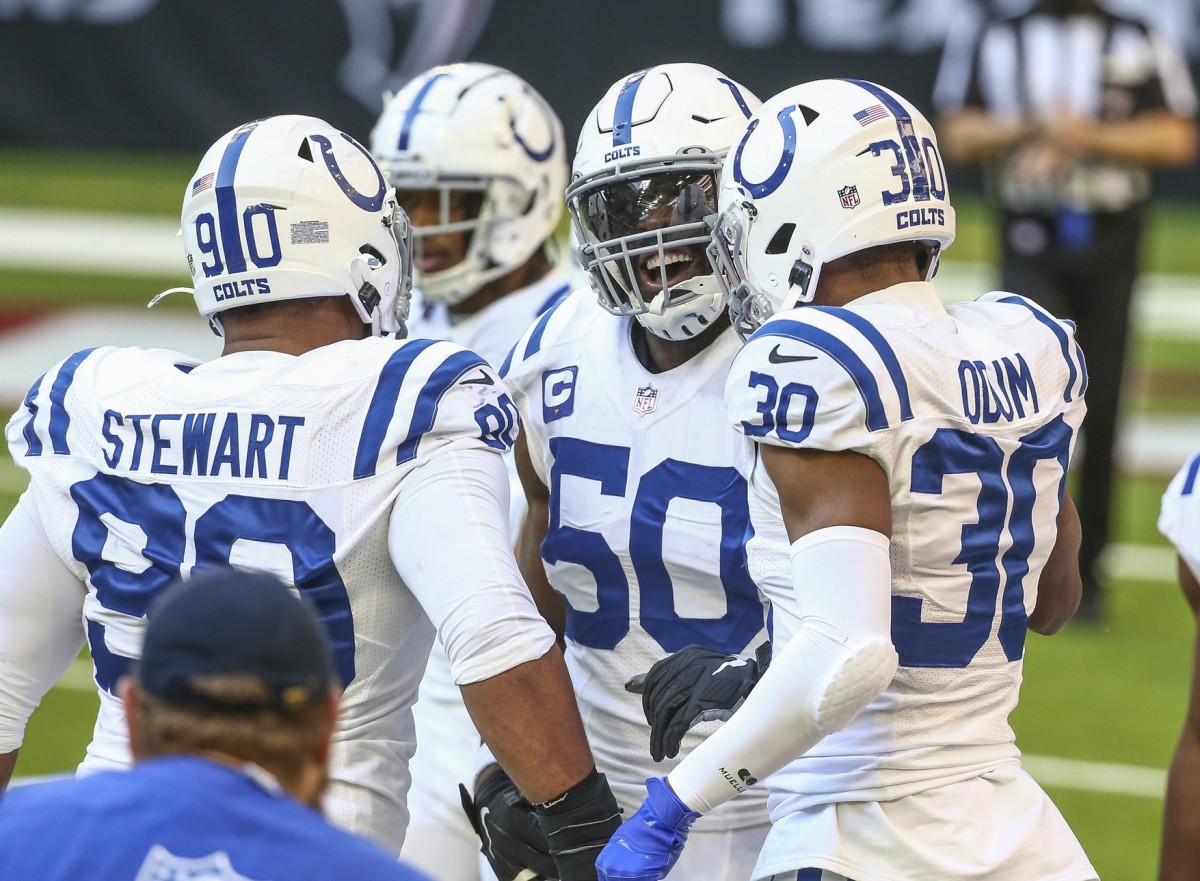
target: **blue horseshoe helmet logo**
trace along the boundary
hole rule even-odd
[[[751,122],[738,146],[733,163],[733,177],[741,185],[755,198],[761,198],[774,192],[783,182],[793,162],[797,137],[797,130],[791,115],[798,109],[798,105],[790,105],[781,109],[776,117],[783,131],[784,141],[782,154],[773,171],[764,179],[756,183],[748,180],[742,172],[741,161],[744,147],[762,119],[755,119]]]
[[[546,121],[550,136],[549,145],[542,151],[538,151],[530,147],[517,130],[515,117],[510,108],[509,113],[509,123],[510,129],[516,141],[531,159],[537,162],[543,162],[551,156],[556,145],[554,119],[550,110],[544,106],[542,101],[527,88],[525,92],[533,99]]]
[[[382,174],[369,153],[350,135],[341,132],[342,137],[366,157],[375,171],[377,179],[378,190],[373,196],[366,196],[355,189],[345,178],[333,154],[331,141],[322,134],[309,135],[310,139],[319,145],[322,157],[327,168],[346,196],[358,207],[366,211],[375,212],[381,209],[386,195],[387,187]]]

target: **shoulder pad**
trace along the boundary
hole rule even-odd
[[[1057,318],[1039,304],[1027,297],[1007,292],[993,291],[983,295],[975,301],[982,303],[992,302],[1004,304],[1026,311],[1053,336],[1062,354],[1067,372],[1067,377],[1063,393],[1063,400],[1068,403],[1084,396],[1088,383],[1088,375],[1083,351],[1075,340],[1075,324],[1071,321]]]
[[[453,441],[507,451],[514,444],[517,427],[516,412],[502,380],[480,355],[449,342],[429,340],[409,340],[394,350],[382,367],[364,417],[356,452],[353,475],[355,479],[370,477],[383,470],[403,465]]]
[[[741,432],[767,443],[830,450],[858,449],[872,444],[871,434],[913,418],[907,382],[895,351],[878,329],[859,314],[846,309],[805,306],[772,319],[759,329],[736,356],[725,388],[728,417]]]
[[[508,380],[510,375],[522,372],[524,365],[540,352],[560,343],[570,336],[568,329],[577,315],[587,315],[589,303],[594,304],[595,296],[590,289],[584,287],[560,299],[540,315],[511,349],[500,370],[501,376]]]

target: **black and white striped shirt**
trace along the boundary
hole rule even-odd
[[[1195,116],[1197,99],[1186,61],[1174,46],[1144,22],[1097,7],[1085,12],[1055,15],[1036,8],[1014,16],[995,15],[959,23],[947,41],[935,88],[934,104],[941,113],[974,106],[1011,121],[1026,118],[1051,120],[1063,114],[1106,121],[1121,121],[1148,110],[1165,108],[1185,116]],[[1073,207],[1101,211],[1120,210],[1144,200],[1150,193],[1149,171],[1094,158],[1080,163],[1057,198]],[[1003,203],[1012,208],[1033,210],[1058,206],[1030,204],[1045,196],[1026,193],[1006,179],[1001,169],[999,194]]]

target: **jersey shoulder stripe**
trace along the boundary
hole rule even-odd
[[[831,307],[817,306],[817,310],[847,323],[856,329],[873,346],[880,357],[896,389],[900,406],[901,420],[906,421],[913,418],[911,402],[908,385],[899,361],[893,348],[878,329],[868,320],[861,315],[850,310]]]
[[[464,374],[473,368],[488,368],[486,361],[474,352],[467,350],[462,350],[447,358],[431,375],[418,395],[407,435],[398,447],[396,461],[397,466],[416,458],[418,445],[423,435],[432,430],[436,419],[439,403],[448,390],[454,386]]]
[[[911,402],[908,396],[908,390],[894,352],[889,344],[875,330],[877,341],[865,336],[860,325],[870,324],[856,315],[857,322],[841,314],[831,319],[824,310],[802,307],[813,312],[802,319],[788,318],[771,320],[752,336],[746,345],[758,338],[770,336],[798,340],[822,352],[836,362],[852,380],[865,406],[865,422],[869,432],[888,428],[891,424],[877,375],[854,345],[833,330],[833,325],[843,322],[854,328],[876,353],[887,369],[887,374],[899,404],[900,422],[912,418]],[[894,365],[894,370],[889,364],[889,357]],[[846,310],[827,310],[836,313]]]
[[[507,356],[500,370],[501,377],[507,379],[511,371],[541,351],[543,347],[552,341],[558,328],[565,326],[576,311],[580,302],[580,291],[573,294],[569,293],[559,299],[543,313],[517,342]]]
[[[19,433],[25,449],[12,448],[13,457],[23,455],[33,457],[43,455],[47,444],[54,454],[71,455],[67,436],[71,423],[71,415],[65,402],[80,365],[97,349],[93,347],[74,353],[47,372],[35,382],[23,400],[23,408],[14,415],[10,432],[20,426]],[[38,424],[44,409],[45,413]]]
[[[36,432],[35,425],[39,410],[37,399],[41,385],[45,378],[46,374],[42,374],[34,383],[24,398],[23,403],[26,413],[23,418],[25,423],[20,432],[25,444],[24,455],[32,457],[41,456],[43,445],[41,438]],[[20,458],[16,449],[11,451],[15,458]],[[14,422],[22,416],[18,410],[18,414],[14,418]]]
[[[376,475],[383,456],[390,454],[389,435],[396,441],[396,465],[414,458],[421,435],[431,428],[436,418],[438,403],[446,391],[467,371],[475,367],[486,367],[484,360],[474,353],[450,343],[434,340],[413,340],[407,342],[390,356],[382,368],[365,417],[355,457],[354,480]],[[414,365],[427,354],[437,359],[437,366],[430,370],[418,395],[404,394],[412,385],[408,377],[419,375],[421,370],[414,374]],[[412,400],[412,411],[402,438],[397,439],[390,429]]]
[[[1077,396],[1082,396],[1087,389],[1087,373],[1082,351],[1074,339],[1074,325],[1069,322],[1059,321],[1042,307],[1025,297],[1008,293],[984,294],[980,301],[988,300],[1019,306],[1029,310],[1036,320],[1047,328],[1057,340],[1068,369],[1068,378],[1064,390],[1064,401],[1069,403]]]
[[[1186,471],[1180,494],[1182,496],[1192,495],[1195,490],[1200,472],[1200,451],[1192,455],[1190,460],[1185,466]]]
[[[570,283],[565,283],[553,291],[538,307],[534,316],[542,316],[546,311],[551,309],[563,301],[571,292],[572,288]]]

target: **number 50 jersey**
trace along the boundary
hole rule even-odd
[[[976,775],[1019,756],[1007,717],[1017,703],[1028,614],[1035,606],[1039,576],[1057,537],[1056,525],[1069,459],[1084,412],[1085,366],[1070,323],[1058,321],[1028,299],[998,292],[945,308],[928,282],[897,285],[838,308],[804,306],[773,317],[752,336],[735,360],[725,389],[728,415],[745,434],[763,443],[802,449],[857,452],[875,459],[888,477],[891,500],[892,637],[900,664],[891,685],[847,726],[771,777],[773,816],[831,802],[885,801]],[[794,601],[788,541],[783,529],[776,489],[760,466],[751,485],[752,538],[749,549],[750,572],[773,603],[775,652],[792,637],[804,612]]]
[[[128,765],[130,757],[116,681],[140,655],[147,609],[157,592],[182,573],[230,565],[274,572],[312,601],[327,628],[345,693],[334,744],[327,812],[332,820],[398,850],[406,823],[407,763],[415,746],[410,711],[434,634],[425,610],[399,576],[388,551],[389,516],[412,471],[450,448],[510,448],[517,415],[502,383],[478,355],[446,342],[369,339],[338,342],[298,356],[261,351],[230,354],[205,363],[165,350],[102,348],[80,352],[51,369],[35,384],[8,426],[7,437],[16,462],[31,472],[30,490],[50,547],[84,586],[83,617],[102,703],[83,769]],[[36,590],[37,574],[19,576]]]
[[[668,654],[693,643],[736,654],[750,654],[765,639],[763,602],[745,567],[744,539],[749,523],[747,488],[752,448],[723,418],[722,383],[739,342],[731,329],[682,366],[656,375],[645,371],[632,350],[629,319],[619,319],[602,310],[589,289],[575,293],[543,316],[517,344],[501,371],[517,402],[532,464],[549,492],[549,527],[540,552],[551,584],[566,600],[567,661],[592,750],[622,807],[631,813],[645,796],[645,778],[666,774],[678,761],[653,762],[640,697],[625,692],[623,683]],[[765,791],[759,787],[697,822],[697,829],[735,829],[764,822]],[[682,741],[681,756],[693,749],[712,728],[711,724],[691,730]]]

